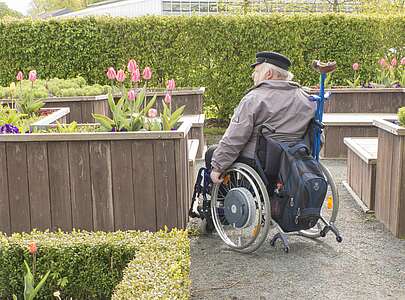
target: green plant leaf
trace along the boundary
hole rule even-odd
[[[114,125],[114,121],[112,120],[108,117],[104,115],[98,114],[92,114],[93,118],[103,126],[106,130],[111,131]]]

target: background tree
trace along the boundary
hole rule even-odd
[[[104,1],[105,0],[33,0],[32,3],[32,8],[30,12],[31,15],[37,15],[41,13],[47,12],[51,12],[56,10],[64,8],[68,8],[74,10],[82,9],[86,7],[91,4]]]
[[[0,2],[0,16],[1,18],[5,16],[7,16],[18,17],[18,18],[22,17],[22,14],[14,10],[9,8],[4,2]]]

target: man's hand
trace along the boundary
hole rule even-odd
[[[221,172],[220,172],[217,170],[213,169],[211,172],[210,176],[213,183],[216,184],[223,182],[223,178],[221,178]]]

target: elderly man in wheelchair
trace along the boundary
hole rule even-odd
[[[291,64],[288,58],[276,52],[258,52],[256,56],[256,62],[251,65],[254,69],[252,76],[255,86],[249,90],[236,109],[227,130],[217,146],[213,146],[208,149],[205,157],[206,167],[199,169],[189,216],[202,218],[205,232],[210,233],[215,229],[220,237],[228,246],[237,251],[247,253],[254,251],[265,241],[270,229],[274,226],[278,231],[270,242],[273,247],[277,239],[282,240],[285,252],[289,251],[287,234],[297,234],[311,238],[324,237],[331,230],[339,243],[342,239],[334,224],[338,209],[338,194],[330,172],[318,160],[320,142],[316,142],[322,130],[322,109],[299,85],[291,81],[293,76],[288,70]],[[318,62],[315,66],[323,74],[334,69],[334,63],[323,64]]]

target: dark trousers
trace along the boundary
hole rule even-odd
[[[217,145],[211,145],[207,150],[205,154],[205,164],[207,169],[211,169],[212,168],[211,165],[212,157],[214,152],[217,147]],[[250,166],[255,169],[256,169],[256,167],[255,160],[250,158],[242,157],[244,156],[239,156],[236,160],[235,162],[239,162],[244,163]]]

